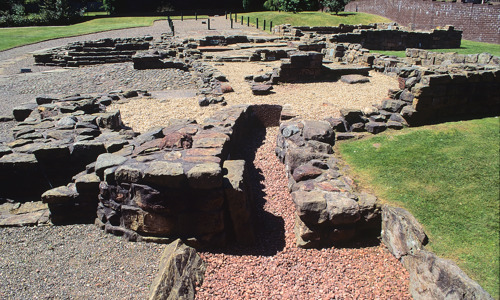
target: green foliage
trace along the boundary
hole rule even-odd
[[[338,14],[341,10],[342,12],[349,1],[350,0],[322,0],[321,2],[323,6],[329,10],[331,12],[335,12],[335,14]]]
[[[280,11],[293,12],[295,13],[301,11],[313,11],[318,9],[318,2],[314,0],[266,0],[263,5],[264,9],[273,11],[280,10]]]
[[[401,132],[388,132],[360,141],[341,143],[339,147],[341,155],[351,167],[359,183],[374,190],[378,197],[389,203],[406,208],[422,223],[430,239],[429,248],[439,256],[454,260],[470,277],[477,281],[496,299],[499,295],[499,259],[500,201],[499,192],[500,154],[498,150],[500,125],[498,118],[484,118],[486,119],[450,123],[405,130]]]
[[[301,11],[300,0],[281,0],[280,3],[279,9],[283,11],[297,13],[295,12]]]
[[[6,9],[6,6],[0,5],[3,10],[0,11],[0,26],[4,27],[17,26],[55,25],[66,24],[80,20],[84,13],[83,9],[79,9],[75,6],[70,4],[69,0],[47,0],[35,1],[9,0],[10,8]],[[34,4],[31,6],[37,8],[35,12],[27,13],[26,6],[29,4]]]

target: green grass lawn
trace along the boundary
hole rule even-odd
[[[350,166],[354,176],[360,185],[372,190],[384,202],[406,208],[423,224],[430,241],[428,248],[435,252],[438,256],[454,260],[470,277],[477,281],[495,298],[499,298],[499,207],[500,203],[499,194],[500,179],[499,132],[500,126],[498,118],[487,118],[478,120],[456,122],[410,129],[398,132],[389,132],[357,141],[340,143],[338,147],[341,155]]]
[[[284,24],[290,24],[294,26],[337,26],[340,24],[355,24],[386,23],[391,21],[389,19],[375,15],[360,13],[342,12],[338,15],[322,12],[303,12],[297,13],[269,11],[265,11],[261,12],[255,12],[238,14],[238,20],[240,20],[240,16],[244,16],[244,20],[246,25],[246,18],[250,16],[250,23],[255,25],[257,17],[259,20],[259,24],[261,27],[265,19],[268,25],[271,20],[273,25]]]
[[[456,52],[460,54],[473,54],[487,52],[491,54],[496,56],[500,56],[500,44],[494,44],[478,42],[465,40],[462,40],[460,48],[450,49],[428,49],[429,51],[436,52]],[[405,57],[405,51],[387,51],[371,50],[371,52],[384,54],[387,55],[391,55],[399,57]]]
[[[166,17],[106,17],[66,26],[42,26],[24,27],[0,28],[0,51],[23,45],[29,44],[56,38],[67,37],[110,30],[146,26],[151,26],[155,20],[166,19]],[[207,16],[198,16],[198,18],[207,18]],[[171,18],[174,19],[180,19],[180,16]],[[190,17],[186,16],[183,18],[194,18],[194,16]]]

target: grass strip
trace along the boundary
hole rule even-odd
[[[0,51],[15,47],[39,42],[52,39],[75,36],[86,34],[118,29],[151,26],[155,20],[164,20],[168,17],[155,17],[107,17],[99,18],[76,24],[64,26],[44,26],[22,27],[0,28]],[[185,16],[184,19],[194,19],[194,16]],[[171,19],[180,19],[180,16],[176,16]],[[198,16],[198,18],[206,18],[209,16]]]
[[[500,157],[499,152],[499,118],[486,118],[477,120],[448,123],[420,128],[407,129],[401,132],[388,132],[358,141],[340,143],[338,148],[343,158],[350,165],[355,178],[361,185],[373,190],[384,201],[409,210],[423,225],[430,240],[429,248],[439,256],[454,260],[469,276],[475,280],[495,298],[499,298],[499,256],[499,207],[500,203],[499,190]]]
[[[250,17],[250,23],[256,26],[256,18],[259,18],[259,27],[262,27],[264,19],[268,25],[271,20],[274,25],[285,24],[289,24],[293,26],[337,26],[340,24],[350,24],[355,25],[359,24],[382,23],[392,22],[390,20],[380,16],[364,13],[342,12],[337,15],[324,12],[303,12],[297,13],[269,11],[264,11],[260,12],[255,12],[238,14],[238,21],[242,15],[244,18],[244,23],[245,25],[248,17]]]
[[[493,44],[466,40],[462,40],[460,48],[448,49],[427,49],[428,51],[435,52],[455,52],[459,54],[475,54],[482,53],[486,52],[496,56],[500,56],[500,44]],[[370,52],[376,53],[380,53],[385,55],[401,57],[406,58],[405,51],[389,51],[371,50]]]

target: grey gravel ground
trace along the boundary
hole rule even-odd
[[[100,93],[120,89],[144,89],[151,91],[193,89],[197,87],[195,81],[190,74],[179,70],[134,70],[131,63],[83,67],[79,68],[61,68],[41,66],[35,66],[32,52],[50,48],[63,46],[70,42],[101,39],[101,38],[134,37],[150,35],[156,39],[160,37],[162,33],[170,31],[167,21],[156,21],[153,26],[118,30],[91,34],[75,37],[56,39],[15,48],[0,52],[0,116],[10,115],[13,108],[23,103],[34,102],[36,96],[43,94],[54,94],[65,95],[77,93]],[[211,30],[208,30],[207,25],[201,23],[207,20],[175,20],[176,36],[183,37],[199,37],[209,35],[228,35],[232,34],[265,35],[260,30],[235,23],[231,30],[229,21],[222,17],[211,17]],[[12,140],[10,129],[14,126],[14,122],[0,122],[0,141],[8,141]],[[22,67],[31,69],[32,73],[19,74]]]
[[[149,286],[157,272],[159,259],[164,246],[156,244],[138,243],[130,243],[120,238],[104,233],[93,225],[73,225],[69,226],[44,226],[40,227],[0,228],[0,299],[144,299],[148,297]]]

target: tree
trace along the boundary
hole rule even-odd
[[[301,10],[300,3],[301,5],[300,0],[281,0],[280,2],[279,9],[284,11],[291,12],[295,13]]]
[[[322,5],[327,8],[330,12],[335,12],[335,14],[338,14],[338,12],[343,11],[346,5],[349,1],[350,0],[322,0]]]

